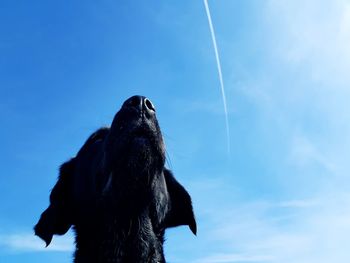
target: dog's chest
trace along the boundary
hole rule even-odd
[[[162,242],[158,239],[159,234],[154,231],[150,218],[146,216],[142,216],[137,218],[131,219],[127,222],[123,222],[115,218],[109,222],[105,222],[100,226],[104,226],[100,233],[100,241],[98,247],[99,249],[98,253],[99,257],[98,262],[120,263],[121,262],[139,262],[160,263],[165,262],[162,249]]]

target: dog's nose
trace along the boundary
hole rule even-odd
[[[155,112],[155,108],[152,102],[147,98],[143,96],[134,96],[125,101],[124,106],[128,107],[132,107],[140,111],[144,111],[148,113],[150,113]]]

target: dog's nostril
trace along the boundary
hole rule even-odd
[[[155,112],[155,108],[153,104],[149,99],[145,98],[144,100],[144,104],[148,110],[151,110]]]

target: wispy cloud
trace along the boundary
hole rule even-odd
[[[329,78],[333,78],[338,69],[342,69],[337,75],[343,78],[348,76],[343,74],[344,65],[349,65],[350,50],[348,49],[350,42],[350,28],[349,24],[350,18],[350,4],[348,0],[320,1],[312,0],[307,2],[298,0],[296,1],[283,1],[270,0],[267,5],[266,11],[266,15],[271,17],[270,21],[274,23],[279,22],[272,29],[272,34],[276,33],[280,36],[278,45],[273,46],[278,49],[276,52],[280,57],[285,59],[288,63],[299,64],[301,63],[315,66],[311,69],[322,79]],[[318,75],[316,72],[320,73],[327,68],[329,70],[333,68],[327,75]]]
[[[290,158],[292,163],[296,164],[302,168],[306,166],[315,164],[321,166],[330,172],[336,172],[336,166],[331,162],[330,158],[325,155],[320,149],[317,149],[317,146],[313,143],[312,143],[310,139],[304,136],[300,135],[295,135],[292,140],[291,149],[291,153]]]
[[[45,247],[45,243],[39,238],[33,234],[23,233],[18,233],[14,234],[0,234],[0,246],[11,251],[16,252],[31,252],[40,251],[44,252],[57,251],[64,252],[73,251],[74,246],[73,244],[73,240],[71,236],[56,237],[48,247]]]
[[[350,258],[346,241],[350,233],[350,201],[348,194],[339,194],[339,196],[326,196],[319,198],[315,201],[305,200],[277,202],[277,203],[264,202],[241,204],[234,205],[230,208],[226,208],[226,212],[220,211],[221,219],[217,221],[216,229],[210,235],[214,243],[225,244],[227,251],[236,251],[236,253],[229,253],[214,254],[204,258],[202,262],[269,262],[304,263],[348,262]]]
[[[216,254],[208,257],[202,258],[193,262],[194,263],[222,263],[239,262],[243,263],[244,262],[261,262],[259,263],[267,262],[271,262],[275,260],[271,257],[269,256],[259,255],[255,255],[235,254]]]
[[[258,63],[248,63],[244,61],[236,61],[237,57],[232,58],[239,64],[251,66],[249,74],[238,76],[234,70],[232,83],[239,83],[242,99],[248,99],[258,106],[254,117],[259,118],[258,125],[252,126],[258,130],[260,141],[251,138],[254,144],[264,144],[258,157],[268,171],[267,178],[276,188],[271,187],[273,192],[254,190],[254,199],[247,200],[234,196],[238,191],[232,187],[239,188],[238,176],[226,182],[207,181],[192,187],[191,193],[199,198],[194,200],[195,209],[200,209],[198,219],[200,228],[197,246],[201,254],[195,262],[248,262],[307,263],[350,262],[350,255],[348,247],[350,232],[350,184],[349,175],[350,141],[349,72],[350,64],[350,2],[342,0],[328,1],[319,0],[301,1],[270,0],[259,11],[259,20],[263,36],[254,47],[260,45],[263,60]],[[229,52],[225,50],[225,54],[249,53],[249,51],[241,51]],[[224,36],[229,44],[231,36]],[[233,32],[224,28],[221,32]],[[247,163],[254,167],[254,161]],[[248,60],[252,57],[241,55]],[[216,174],[209,178],[221,177]],[[271,199],[264,199],[267,194]],[[251,181],[257,178],[252,175]]]
[[[287,162],[300,169],[317,166],[333,177],[344,177],[338,184],[342,187],[349,170],[350,146],[350,110],[348,103],[350,96],[350,76],[348,72],[350,65],[350,2],[345,0],[325,1],[312,0],[308,1],[285,1],[269,0],[262,12],[262,20],[266,23],[264,27],[264,33],[266,37],[261,44],[265,48],[264,57],[267,61],[254,77],[249,75],[241,80],[240,89],[243,95],[258,106],[258,113],[265,130],[274,127],[275,137],[283,137],[286,145],[275,147],[286,147],[282,150]]]

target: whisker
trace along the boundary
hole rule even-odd
[[[168,166],[171,171],[172,169],[172,164],[169,153],[167,152],[169,151],[164,152],[166,153],[166,163]]]

